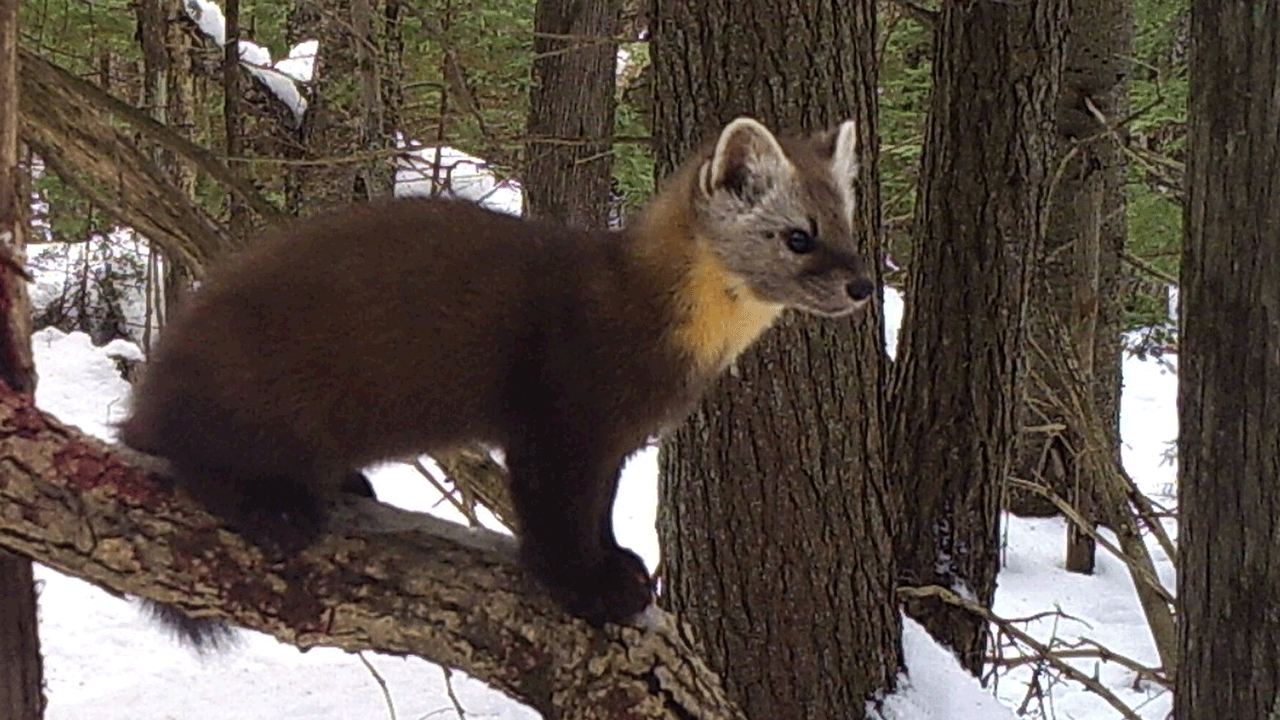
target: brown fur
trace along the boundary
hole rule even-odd
[[[764,331],[787,305],[830,314],[849,311],[872,291],[855,253],[842,183],[853,179],[831,168],[831,138],[779,143],[754,121],[739,121],[676,174],[633,227],[623,232],[591,232],[506,216],[463,202],[403,198],[347,209],[282,229],[213,271],[170,324],[134,396],[133,413],[120,429],[126,445],[169,459],[182,487],[252,540],[268,548],[292,553],[322,532],[326,505],[366,464],[476,440],[504,448],[523,531],[522,550],[528,565],[572,611],[594,622],[625,620],[650,603],[649,577],[638,557],[616,545],[609,516],[620,466],[650,435],[678,421],[722,368]],[[801,258],[784,246],[786,228],[798,225],[820,227],[818,248]]]

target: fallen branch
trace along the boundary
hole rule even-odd
[[[1117,696],[1098,681],[1069,664],[1059,657],[1047,646],[976,602],[968,600],[941,586],[933,585],[918,587],[899,587],[896,592],[900,597],[919,598],[933,598],[967,611],[999,627],[1009,635],[1033,650],[1038,656],[1065,676],[1077,682],[1109,703],[1127,720],[1143,720],[1140,716],[1131,709]]]
[[[1094,521],[1105,525],[1115,534],[1119,557],[1125,562],[1133,578],[1135,589],[1165,671],[1172,678],[1177,672],[1177,630],[1172,595],[1159,581],[1153,555],[1142,534],[1142,527],[1151,528],[1151,523],[1139,516],[1149,514],[1135,511],[1133,501],[1134,485],[1124,472],[1111,448],[1111,439],[1099,420],[1091,395],[1075,360],[1075,350],[1064,340],[1071,335],[1062,327],[1046,334],[1043,343],[1028,339],[1029,350],[1037,356],[1042,371],[1031,374],[1028,381],[1036,385],[1035,394],[1052,400],[1054,420],[1064,422],[1074,429],[1070,438],[1063,437],[1075,450],[1074,470],[1082,481],[1086,479],[1092,506],[1090,518],[1074,512],[1073,525],[1098,538],[1091,526]],[[1172,544],[1161,527],[1155,534],[1163,549]],[[1064,511],[1060,503],[1055,503],[1057,510]]]
[[[1170,604],[1174,603],[1174,596],[1162,583],[1139,562],[1125,553],[1099,533],[1093,523],[1088,521],[1075,507],[1043,484],[1011,476],[1008,481],[1012,486],[1031,491],[1049,500],[1063,516],[1129,567],[1130,571],[1133,576],[1149,586],[1153,592]]]
[[[1094,647],[1080,647],[1066,646],[1049,650],[1052,655],[1062,659],[1096,659],[1105,662],[1113,662],[1132,671],[1138,676],[1172,689],[1172,684],[1161,668],[1153,668],[1109,649],[1091,640],[1081,639],[1080,643],[1092,645]],[[1042,657],[1037,653],[1015,657],[996,657],[987,659],[992,664],[1010,668],[1042,661]]]
[[[368,502],[345,509],[333,533],[297,556],[275,564],[186,499],[173,493],[145,469],[147,460],[88,437],[34,408],[29,398],[0,385],[0,546],[119,594],[140,595],[179,606],[192,615],[226,617],[300,647],[331,646],[354,652],[369,650],[416,656],[461,669],[537,710],[550,720],[743,718],[726,699],[718,679],[696,655],[682,629],[667,615],[651,630],[611,627],[598,631],[564,614],[541,588],[514,563],[513,543],[503,536]]]

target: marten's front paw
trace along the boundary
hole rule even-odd
[[[651,604],[653,597],[653,582],[641,559],[633,552],[620,548],[614,548],[601,563],[584,570],[579,566],[572,570],[562,567],[550,572],[546,565],[534,564],[533,570],[550,588],[562,605],[571,613],[598,627],[608,622],[626,623],[641,613]]]

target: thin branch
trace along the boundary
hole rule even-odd
[[[921,598],[934,598],[967,611],[995,625],[1034,651],[1037,655],[1064,675],[1081,684],[1087,689],[1102,698],[1118,711],[1127,720],[1143,720],[1117,696],[1097,680],[1087,675],[1060,658],[1051,649],[1028,634],[974,601],[966,599],[943,587],[934,585],[919,587],[899,587],[896,592],[900,597]]]
[[[359,652],[355,654],[381,689],[386,704],[388,709],[390,720],[397,720],[397,716],[393,701],[387,683],[383,677],[366,657],[364,652]]]
[[[1102,646],[1094,641],[1082,638],[1080,642],[1091,644],[1097,647],[1073,647],[1055,648],[1050,651],[1054,656],[1063,659],[1096,659],[1106,662],[1113,662],[1130,670],[1139,676],[1166,687],[1172,689],[1172,682],[1161,668],[1153,668]],[[1025,654],[1014,657],[988,657],[988,663],[1008,668],[1042,662],[1042,655]]]
[[[1179,280],[1172,275],[1158,268],[1126,250],[1121,250],[1120,255],[1121,259],[1137,269],[1151,276],[1175,287],[1179,286]]]
[[[476,528],[482,526],[474,510],[474,503],[469,504],[456,496],[459,491],[457,487],[451,489],[444,486],[426,466],[420,458],[414,458],[412,465],[432,486],[440,494],[444,500],[448,502],[467,520],[469,525]]]
[[[459,700],[455,692],[452,681],[452,671],[447,667],[442,667],[448,697],[453,705],[459,720],[465,720],[466,713]]]
[[[1177,547],[1160,521],[1160,516],[1169,516],[1168,512],[1162,513],[1158,511],[1154,503],[1137,487],[1136,483],[1124,469],[1120,467],[1120,476],[1124,482],[1128,492],[1130,502],[1134,505],[1140,518],[1154,537],[1174,567],[1178,567],[1178,554]]]
[[[1154,577],[1125,553],[1099,533],[1092,523],[1085,518],[1076,508],[1051,489],[1042,484],[1017,477],[1011,477],[1007,479],[1012,486],[1032,491],[1048,500],[1069,520],[1098,543],[1127,565],[1134,576],[1144,582],[1164,600],[1171,605],[1175,602],[1173,595]]]

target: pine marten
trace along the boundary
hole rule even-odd
[[[503,449],[520,526],[523,562],[571,612],[595,624],[630,619],[645,610],[653,597],[650,577],[637,555],[617,545],[610,515],[621,465],[653,434],[678,422],[723,369],[789,307],[829,316],[851,312],[878,290],[856,248],[852,193],[858,170],[853,122],[808,138],[777,138],[757,121],[740,117],[672,177],[631,227],[619,232],[581,230],[499,214],[465,202],[406,198],[357,206],[281,229],[213,270],[172,318],[133,396],[132,413],[119,429],[125,445],[167,459],[179,486],[252,542],[276,552],[295,552],[318,538],[331,502],[342,488],[363,489],[359,468],[381,461],[478,440]],[[163,617],[198,644],[211,626],[165,611]]]

